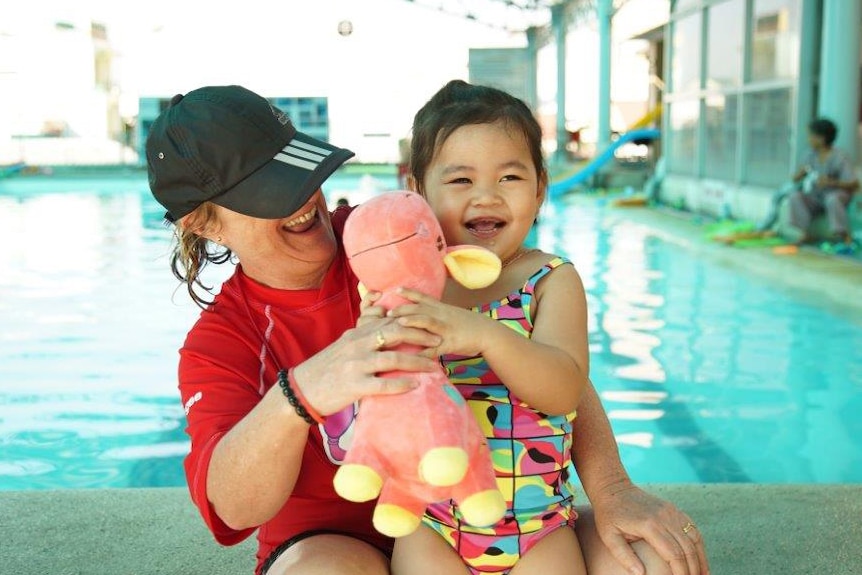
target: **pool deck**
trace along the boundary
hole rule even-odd
[[[124,489],[32,491],[0,491],[0,568],[4,573],[84,575],[251,574],[254,566],[254,539],[227,549],[213,542],[183,488]],[[698,524],[706,540],[713,575],[779,574],[806,575],[816,573],[839,575],[862,574],[862,485],[667,484],[643,486],[685,510]],[[862,263],[852,258],[824,254],[818,250],[805,248],[792,255],[778,255],[769,248],[736,248],[709,241],[697,219],[667,210],[642,208],[614,208],[609,205],[604,216],[647,226],[662,237],[698,254],[764,278],[839,311],[843,317],[862,322]],[[571,201],[596,201],[585,198]]]
[[[254,538],[233,547],[221,547],[211,539],[183,487],[133,489],[0,492],[0,508],[4,512],[0,527],[0,564],[4,573],[82,575],[229,575],[252,574],[254,565]],[[646,488],[684,509],[697,523],[706,541],[711,570],[714,575],[808,575],[819,573],[846,575],[862,573],[862,485],[819,485],[702,484],[696,485],[651,485]]]

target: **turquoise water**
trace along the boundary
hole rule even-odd
[[[589,291],[592,375],[613,425],[625,466],[637,482],[695,482],[821,483],[862,482],[862,325],[775,286],[706,260],[598,202],[567,204],[563,198],[548,207],[532,241],[544,248],[573,258]],[[162,225],[162,211],[150,198],[142,177],[111,180],[0,180],[0,413],[0,490],[184,485],[181,464],[187,445],[175,381],[177,350],[197,313],[168,270],[170,230]],[[393,178],[336,176],[326,190],[331,201],[344,195],[355,202],[394,185]],[[226,276],[227,269],[210,273],[210,282]]]

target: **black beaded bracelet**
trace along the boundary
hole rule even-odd
[[[310,425],[314,425],[314,420],[297,397],[294,391],[290,385],[289,378],[287,370],[280,370],[278,373],[278,377],[277,381],[284,395],[287,399],[289,404],[294,407],[296,412],[304,421]]]

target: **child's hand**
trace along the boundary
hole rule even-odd
[[[485,316],[447,304],[414,290],[403,288],[397,293],[415,303],[402,305],[388,312],[388,316],[396,318],[402,326],[421,328],[441,337],[443,342],[435,349],[427,349],[422,355],[430,356],[448,354],[455,354],[467,356],[473,356],[482,354],[483,335],[489,319]]]
[[[370,319],[379,319],[385,317],[385,308],[374,305],[380,298],[382,294],[379,292],[367,291],[363,291],[360,303],[360,314],[356,321],[356,326],[358,327],[364,324]]]

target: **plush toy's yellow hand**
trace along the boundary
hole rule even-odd
[[[357,464],[345,464],[338,469],[333,480],[335,491],[342,497],[350,501],[359,502],[368,501],[378,496],[382,488],[383,480],[375,470],[368,466]]]
[[[492,284],[498,278],[502,268],[500,259],[492,251],[476,246],[453,246],[444,258],[444,263],[452,278],[469,289],[479,289]]]

